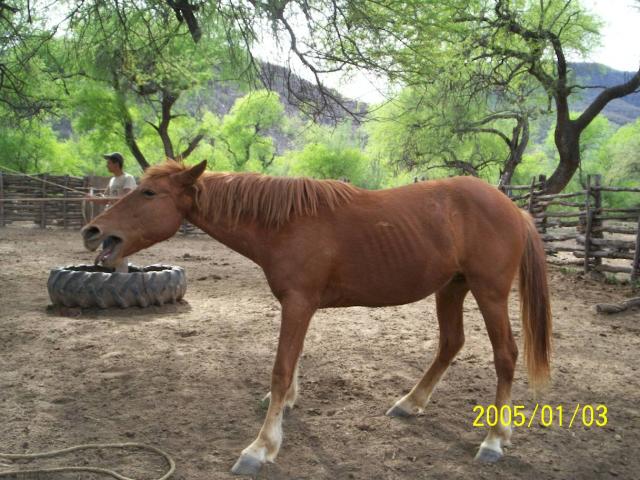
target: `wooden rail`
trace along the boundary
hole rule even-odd
[[[82,199],[89,191],[85,188],[85,179],[81,177],[65,176],[56,176],[44,174],[38,175],[23,175],[0,173],[0,227],[19,221],[31,221],[44,228],[48,225],[55,225],[70,228],[76,228],[84,224],[84,218],[82,210]]]
[[[43,228],[50,225],[66,228],[79,228],[103,211],[100,204],[110,201],[117,201],[118,197],[87,197],[103,190],[108,183],[110,177],[93,177],[57,176],[45,174],[37,175],[29,175],[9,174],[0,172],[0,228],[15,222],[31,222]],[[179,230],[182,234],[203,233],[199,229],[188,224]]]
[[[544,194],[545,176],[534,177],[530,185],[506,185],[501,188],[506,193],[517,192],[517,195],[509,195],[512,200],[531,213],[545,243],[545,247],[551,263],[560,252],[570,252],[576,260],[565,260],[561,263],[580,264],[585,273],[589,271],[629,274],[633,286],[640,278],[640,188],[632,187],[610,187],[601,185],[601,175],[590,175],[587,179],[586,188],[580,191],[555,194]],[[603,205],[602,192],[623,193],[637,193],[637,207],[615,208]],[[631,260],[625,266],[621,260]],[[614,260],[616,264],[604,262]]]
[[[559,252],[570,252],[574,257],[562,263],[580,264],[585,271],[628,273],[633,283],[640,280],[640,188],[603,186],[599,175],[588,176],[586,188],[580,191],[555,194],[544,194],[546,179],[543,175],[533,179],[529,185],[507,185],[500,187],[516,203],[530,211],[543,238],[551,262]],[[43,175],[14,175],[0,172],[0,228],[18,221],[30,221],[42,227],[53,225],[69,228],[79,228],[101,211],[86,197],[92,190],[104,188],[109,180],[105,177],[83,177]],[[622,192],[638,194],[637,208],[615,208],[603,205],[601,192],[617,193]],[[186,222],[180,230],[184,234],[203,233]],[[626,265],[603,263],[608,260],[629,260]],[[107,200],[117,200],[113,197],[99,199],[101,203]]]

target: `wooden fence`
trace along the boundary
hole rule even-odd
[[[593,271],[629,274],[632,281],[640,280],[640,188],[608,187],[601,185],[601,176],[588,176],[586,189],[576,192],[547,195],[543,193],[545,178],[541,176],[533,179],[529,185],[506,185],[502,190],[515,202],[532,213],[545,242],[546,250],[552,262],[559,260],[564,264],[576,264],[581,266],[585,272]],[[49,225],[55,225],[67,228],[79,228],[99,212],[101,207],[90,202],[83,202],[83,197],[94,189],[104,189],[110,177],[84,177],[41,175],[17,175],[0,173],[0,227],[18,221],[31,221],[43,228]],[[603,205],[602,192],[632,192],[639,195],[637,205],[632,208],[608,208]],[[203,232],[186,222],[181,229],[182,234]]]
[[[610,187],[601,185],[601,175],[589,175],[585,189],[580,191],[556,194],[544,194],[545,176],[533,178],[530,185],[508,185],[501,188],[511,199],[531,213],[544,240],[547,253],[551,262],[555,263],[579,265],[586,273],[590,271],[628,274],[632,282],[640,280],[640,188]],[[629,192],[637,194],[637,204],[631,208],[610,208],[603,205],[603,192]]]
[[[19,221],[31,221],[43,227],[50,225],[57,225],[66,228],[77,228],[83,225],[82,199],[90,190],[90,177],[56,176],[45,174],[31,175],[8,174],[0,172],[0,227]]]
[[[59,226],[65,228],[80,228],[104,210],[103,205],[84,200],[86,195],[101,192],[105,189],[111,177],[93,176],[78,177],[70,176],[57,176],[46,174],[30,175],[0,173],[0,228],[15,222],[32,222],[43,228],[50,226]],[[184,234],[205,233],[185,221],[180,230]]]

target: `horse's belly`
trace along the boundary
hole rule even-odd
[[[361,306],[368,306],[373,307],[405,304],[423,299],[437,290],[455,273],[455,269],[444,262],[435,260],[430,261],[422,258],[414,258],[405,265],[392,265],[364,263],[360,268],[352,263],[349,267],[340,269],[329,282],[323,296],[324,307]]]

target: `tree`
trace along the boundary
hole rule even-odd
[[[149,164],[137,141],[143,122],[154,129],[162,145],[164,156],[184,159],[197,147],[204,134],[196,128],[186,141],[177,145],[171,134],[171,122],[180,116],[185,106],[181,100],[185,92],[205,84],[212,78],[226,77],[249,81],[255,72],[246,66],[250,63],[244,44],[229,16],[228,7],[220,5],[213,9],[200,12],[200,22],[196,21],[195,14],[201,5],[182,0],[130,2],[73,0],[59,5],[62,17],[55,25],[47,17],[49,5],[42,2],[17,1],[13,6],[0,2],[0,28],[4,32],[0,44],[0,100],[9,112],[22,117],[51,112],[70,97],[70,91],[90,81],[99,82],[109,87],[115,94],[112,99],[117,108],[123,138],[134,156],[143,168]],[[57,91],[45,91],[42,87],[61,86]],[[136,108],[141,117],[134,119]],[[224,10],[225,15],[214,15]]]
[[[505,158],[512,158],[513,152],[520,149],[518,142],[523,131],[518,127],[511,133],[505,123],[517,116],[517,112],[500,111],[491,112],[484,101],[462,100],[454,94],[450,97],[439,88],[429,88],[420,95],[412,89],[406,89],[392,102],[380,108],[375,115],[376,119],[367,126],[370,136],[368,150],[374,158],[380,157],[388,159],[397,168],[415,172],[419,176],[445,176],[454,173],[495,179],[500,169],[505,169]],[[505,142],[512,147],[505,156]],[[524,123],[524,133],[528,136],[528,123]]]
[[[248,163],[253,160],[258,162],[259,168],[263,171],[269,168],[275,159],[276,149],[273,138],[267,134],[281,133],[284,125],[284,108],[280,101],[279,94],[265,90],[261,90],[247,94],[236,101],[228,114],[223,117],[219,132],[214,136],[217,143],[231,159],[232,168],[237,171],[245,169]]]
[[[142,133],[140,121],[153,129],[161,143],[164,158],[184,159],[189,156],[206,135],[196,125],[187,140],[178,145],[172,135],[172,122],[186,114],[174,112],[180,108],[185,113],[186,106],[181,100],[185,93],[204,86],[215,76],[239,74],[229,54],[225,31],[214,24],[199,30],[198,43],[194,43],[175,17],[163,15],[162,10],[142,10],[133,2],[91,2],[85,7],[79,8],[65,43],[63,64],[67,66],[68,74],[78,78],[77,83],[97,82],[113,93],[107,96],[113,103],[108,113],[115,114],[121,125],[123,137],[130,151],[143,169],[150,165],[136,138]]]
[[[570,118],[570,95],[583,88],[594,88],[573,83],[565,52],[587,53],[597,39],[598,22],[584,10],[577,0],[450,0],[446,2],[431,0],[391,0],[384,2],[373,0],[328,0],[279,2],[272,0],[258,2],[274,21],[282,23],[290,36],[293,50],[313,72],[328,72],[349,67],[367,69],[385,76],[389,81],[413,88],[433,83],[439,76],[446,75],[452,64],[463,66],[473,73],[467,76],[476,89],[496,88],[527,77],[534,79],[555,107],[556,120],[555,143],[559,153],[559,163],[547,183],[548,192],[559,192],[569,182],[580,164],[580,138],[583,131],[610,101],[636,91],[640,85],[640,70],[625,83],[602,90],[596,99],[575,119]],[[295,12],[303,12],[308,30],[301,41],[290,26]]]
[[[54,79],[49,73],[50,67],[47,47],[56,32],[56,29],[46,29],[44,18],[29,9],[29,2],[17,1],[10,5],[5,2],[0,2],[0,104],[3,108],[5,115],[11,115],[16,121],[29,120],[52,110],[57,106]]]
[[[603,143],[599,151],[599,162],[603,167],[604,179],[606,183],[616,185],[624,185],[636,187],[640,184],[640,148],[640,119],[633,123],[622,126]],[[605,195],[605,199],[611,206],[628,207],[639,207],[638,194],[616,192],[616,195]]]
[[[611,167],[603,162],[600,153],[604,145],[615,131],[615,127],[610,123],[606,117],[601,116],[594,119],[582,134],[580,145],[580,164],[577,171],[565,188],[578,190],[586,188],[587,176],[591,174],[603,174]],[[545,161],[540,161],[537,166],[529,166],[535,170],[529,172],[531,176],[542,174],[549,176],[553,173],[559,161],[559,155],[555,143],[555,133],[556,127],[554,123],[549,129],[541,147]],[[576,118],[580,113],[572,113],[571,117]],[[529,181],[529,177],[522,180]]]
[[[366,159],[360,150],[356,148],[348,148],[320,143],[310,143],[304,147],[302,151],[291,153],[294,159],[290,173],[296,175],[303,175],[321,179],[339,179],[351,182],[357,185],[361,185],[364,178],[366,163]]]
[[[363,148],[366,141],[366,134],[362,129],[356,128],[352,122],[346,120],[335,126],[327,126],[310,122],[296,129],[300,133],[295,143],[296,149],[288,151],[285,155],[277,158],[270,170],[271,174],[282,175],[299,175],[325,179],[337,179],[347,181],[361,187],[371,189],[381,188],[390,184],[391,173],[381,161],[363,152]],[[409,178],[403,178],[401,183],[406,184]]]
[[[481,32],[491,31],[492,35],[488,37],[480,35],[474,41],[478,59],[488,59],[495,64],[509,65],[512,75],[528,74],[534,77],[555,103],[556,123],[554,138],[559,154],[559,164],[546,183],[547,191],[553,193],[561,191],[569,182],[580,165],[580,138],[586,128],[610,101],[632,93],[640,87],[640,70],[625,83],[612,87],[604,88],[589,106],[575,120],[570,117],[570,96],[579,89],[597,87],[578,85],[572,82],[570,69],[567,64],[565,50],[589,47],[582,39],[595,36],[597,26],[576,1],[556,1],[526,2],[526,8],[517,8],[517,3],[504,0],[496,0],[492,13],[481,13],[465,18]]]
[[[69,174],[80,173],[79,166],[67,161],[69,154],[65,146],[57,141],[56,136],[49,125],[39,122],[28,122],[24,121],[16,128],[0,128],[0,150],[2,154],[2,164],[9,168],[23,173],[40,172],[63,172]]]
[[[57,22],[43,21],[50,12],[50,2],[16,0],[13,5],[0,1],[0,30],[3,34],[0,44],[0,96],[13,95],[22,98],[22,102],[10,102],[17,114],[26,107],[44,112],[50,108],[51,98],[26,90],[19,74],[32,57],[47,48],[60,32],[71,28],[81,40],[87,40],[97,45],[113,44],[110,34],[120,35],[120,39],[133,44],[142,41],[151,53],[146,59],[154,59],[161,51],[162,42],[173,36],[190,37],[192,45],[204,43],[213,26],[227,49],[226,60],[242,73],[243,80],[250,81],[253,87],[262,88],[272,84],[274,70],[260,61],[252,52],[257,40],[264,35],[271,21],[274,36],[293,34],[285,17],[279,18],[290,4],[305,8],[308,1],[254,0],[247,1],[231,0],[223,2],[210,0],[195,1],[185,0],[144,0],[133,2],[123,2],[116,0],[70,0],[56,3]],[[284,83],[289,101],[305,108],[309,114],[316,116],[324,112],[337,115],[340,110],[352,112],[339,94],[322,83],[321,72],[314,70],[315,88],[308,82],[301,81],[287,70]],[[12,62],[6,61],[6,53],[11,51]],[[202,51],[198,56],[206,61],[207,55]],[[102,30],[105,35],[95,35],[95,30]],[[189,52],[185,52],[185,57],[194,59]],[[84,32],[90,33],[90,39],[85,37]],[[15,77],[8,82],[9,74]],[[138,28],[142,17],[142,29]],[[290,36],[293,43],[296,37]]]

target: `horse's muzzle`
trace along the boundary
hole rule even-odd
[[[81,230],[81,234],[83,238],[85,248],[91,251],[96,250],[100,244],[103,236],[103,233],[100,228],[94,225],[87,225]]]

